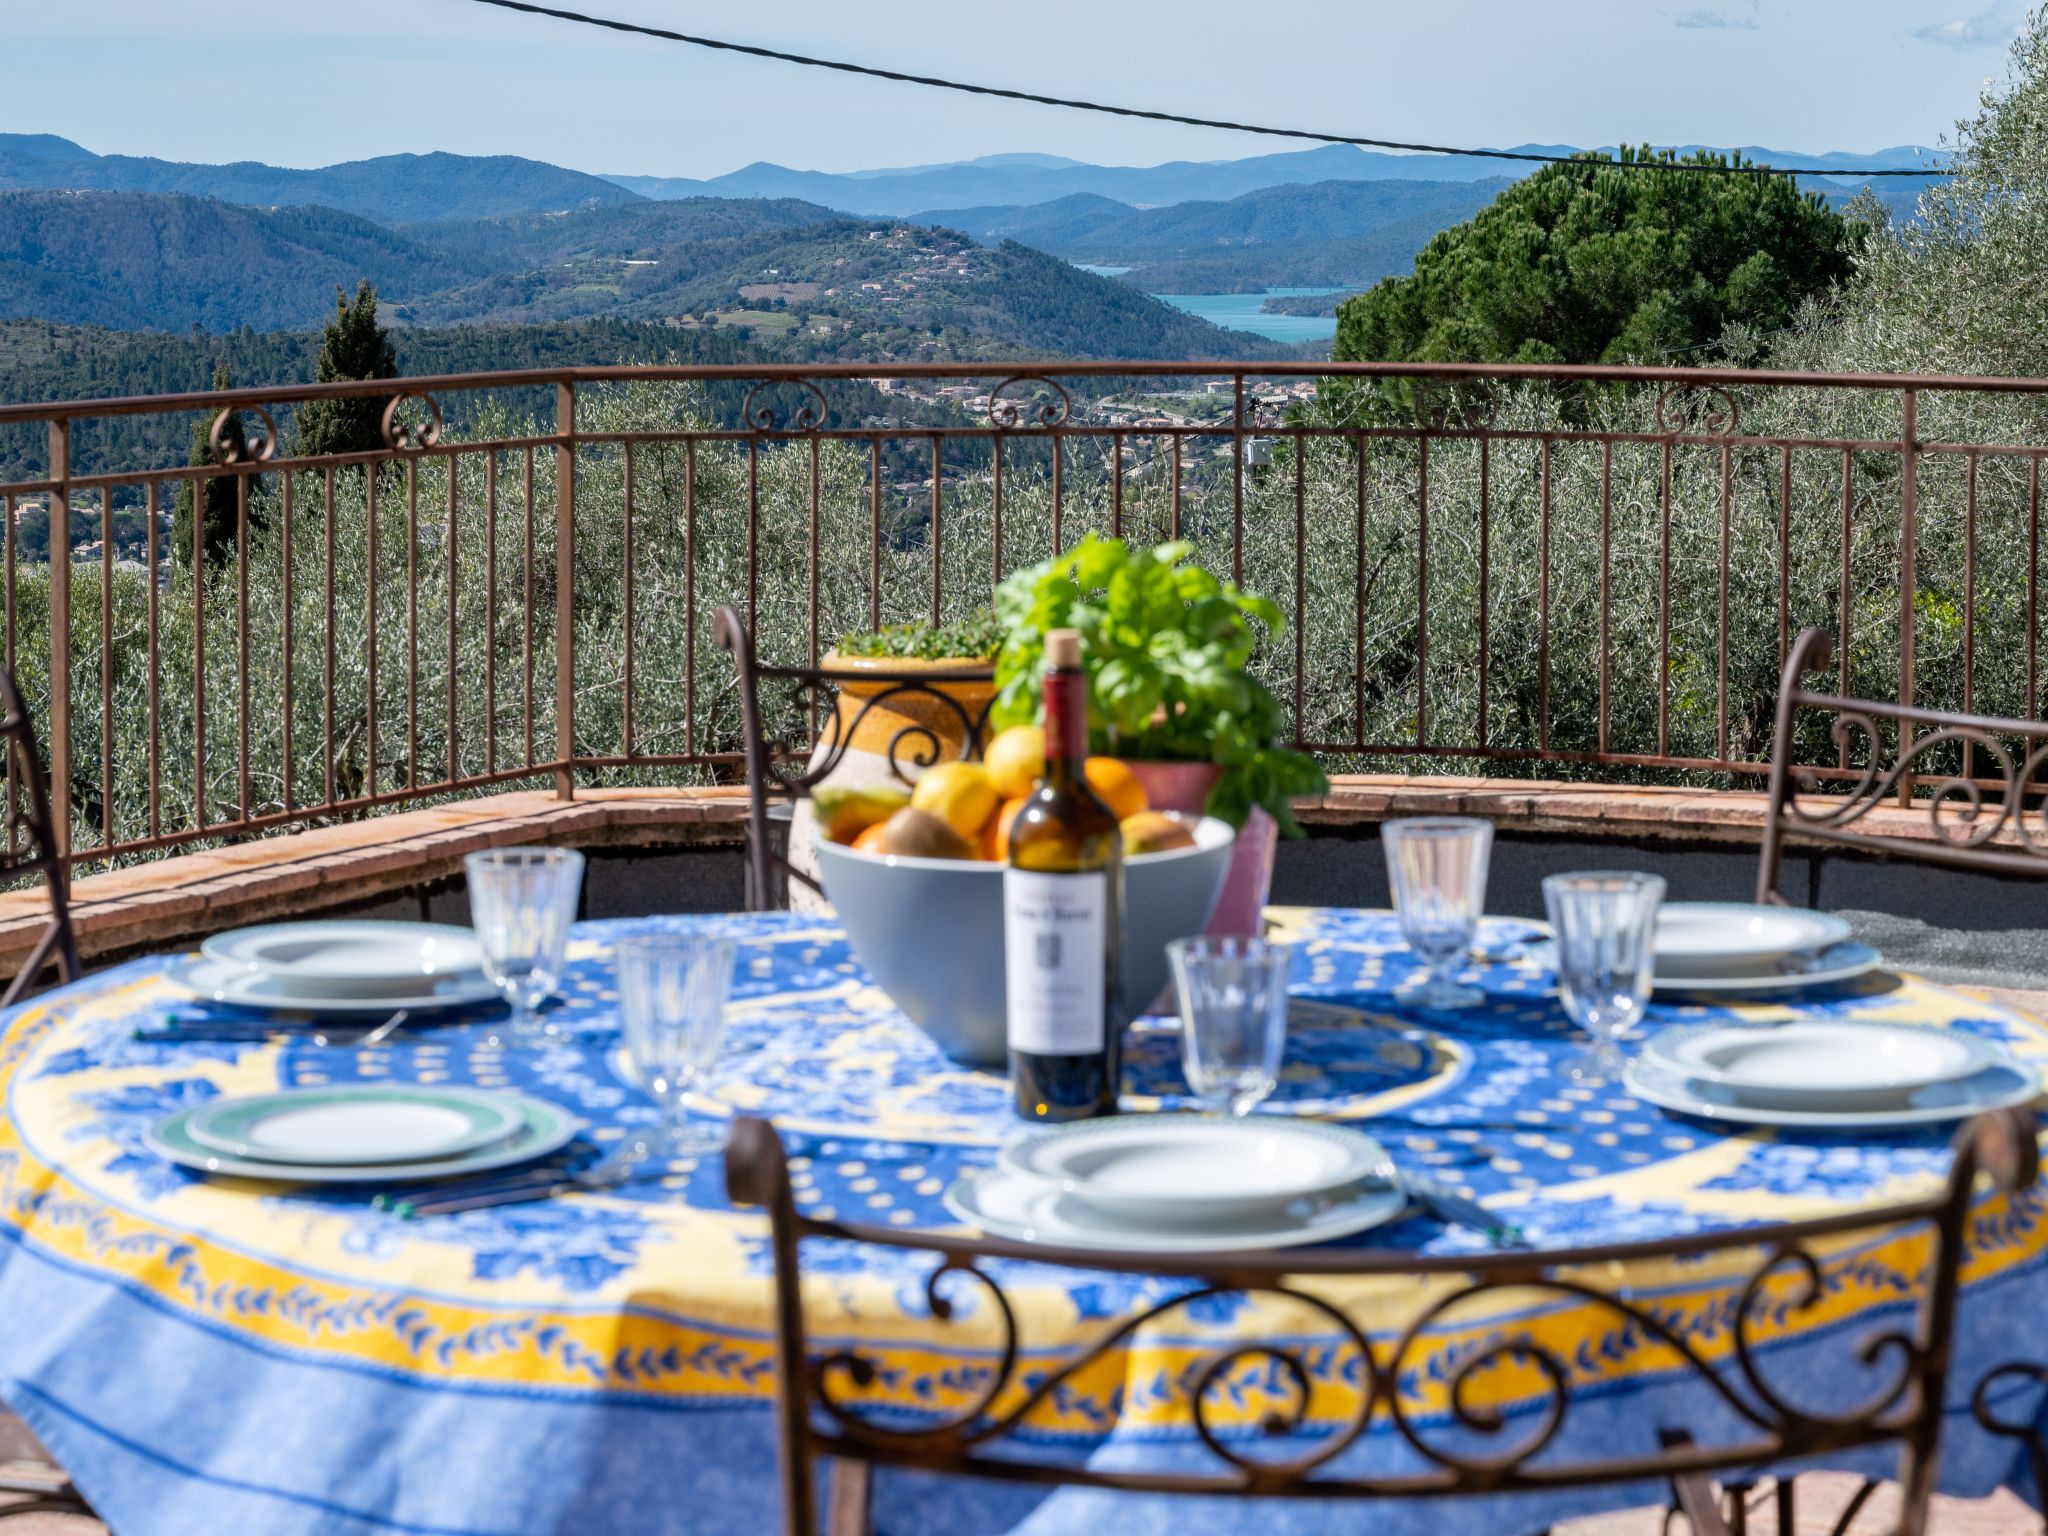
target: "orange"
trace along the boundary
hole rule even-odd
[[[885,844],[887,823],[883,822],[868,827],[858,834],[851,845],[855,850],[879,855],[888,853]]]
[[[1098,796],[1120,822],[1148,809],[1148,799],[1143,786],[1129,767],[1120,760],[1106,757],[1091,757],[1086,760],[1084,771],[1087,780]]]
[[[983,859],[999,862],[1007,862],[1009,836],[1014,820],[1029,799],[1029,795],[1017,795],[1006,800],[983,834],[980,855]]]
[[[958,761],[939,764],[926,772],[912,791],[910,806],[944,821],[960,838],[975,841],[995,814],[1000,800],[984,767],[975,763]]]
[[[984,757],[984,766],[999,796],[1009,799],[1029,794],[1045,773],[1043,728],[1036,725],[1017,725],[1004,730],[990,743]]]

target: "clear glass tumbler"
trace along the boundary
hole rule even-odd
[[[1290,947],[1251,937],[1199,937],[1178,939],[1167,946],[1183,1027],[1184,1073],[1194,1095],[1216,1111],[1245,1116],[1276,1088],[1286,1037]]]
[[[484,956],[486,972],[511,1004],[511,1016],[498,1038],[502,1044],[539,1045],[551,1036],[536,1010],[561,982],[567,938],[577,910],[584,860],[582,853],[559,848],[510,848],[471,853],[465,860],[472,924]]]
[[[1564,1064],[1567,1075],[1581,1080],[1610,1080],[1620,1075],[1626,1063],[1613,1038],[1641,1020],[1651,991],[1654,932],[1665,883],[1660,877],[1633,872],[1588,872],[1553,875],[1542,882],[1552,932],[1561,999],[1568,1016],[1592,1037],[1592,1046]]]
[[[734,943],[728,938],[663,932],[623,940],[616,951],[624,1042],[639,1081],[667,1112],[667,1124],[647,1142],[646,1155],[657,1160],[693,1156],[716,1150],[723,1137],[714,1127],[690,1125],[689,1112],[702,1080],[716,1061],[734,966]]]
[[[1430,1008],[1462,1008],[1484,1002],[1484,993],[1451,980],[1446,973],[1468,957],[1484,907],[1493,830],[1491,823],[1475,818],[1403,818],[1383,823],[1382,835],[1392,896],[1405,939],[1427,967],[1423,981],[1402,1000]]]

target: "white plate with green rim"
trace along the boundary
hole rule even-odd
[[[199,1109],[186,1124],[186,1133],[198,1144],[239,1158],[292,1165],[351,1165],[412,1162],[456,1156],[501,1142],[521,1128],[522,1118],[516,1100],[502,1092],[408,1084],[367,1084],[294,1089],[218,1100]]]
[[[1831,914],[1767,904],[1699,902],[1671,902],[1659,908],[1653,940],[1654,968],[1660,980],[1733,974],[1752,975],[1768,967],[1766,963],[1786,955],[1818,952],[1850,938],[1853,929],[1847,921]]]
[[[1100,1212],[1148,1224],[1234,1219],[1277,1210],[1295,1201],[1320,1198],[1368,1180],[1388,1156],[1377,1140],[1346,1127],[1279,1115],[1253,1115],[1237,1118],[1189,1114],[1149,1114],[1105,1117],[1027,1133],[1001,1149],[997,1162],[1006,1175],[1047,1185]]]
[[[1021,1179],[992,1168],[957,1179],[943,1199],[947,1209],[957,1220],[990,1236],[1059,1246],[1157,1254],[1260,1251],[1339,1240],[1390,1222],[1403,1214],[1409,1204],[1403,1193],[1383,1187],[1355,1189],[1328,1200],[1306,1200],[1237,1218],[1176,1227],[1140,1226],[1091,1207],[1039,1179]]]
[[[484,954],[473,930],[448,924],[376,920],[316,920],[256,925],[211,936],[200,946],[208,960],[275,978],[295,994],[322,996],[418,996],[446,977],[481,975]]]
[[[521,1127],[503,1141],[454,1156],[409,1162],[340,1165],[290,1164],[238,1157],[195,1141],[188,1132],[189,1120],[207,1106],[172,1114],[145,1133],[145,1142],[153,1151],[179,1165],[214,1175],[289,1184],[406,1183],[458,1177],[534,1161],[558,1150],[583,1130],[583,1121],[550,1103],[523,1095],[505,1095],[520,1113]]]
[[[1830,1109],[1894,1104],[1929,1085],[1972,1076],[1999,1061],[2001,1053],[1988,1041],[1965,1030],[1896,1021],[1807,1018],[1768,1024],[1706,1024],[1662,1030],[1643,1044],[1643,1059],[1697,1081],[1726,1087],[1745,1101],[1795,1108]]]
[[[199,999],[236,1007],[266,1011],[317,1014],[374,1014],[385,1016],[401,1008],[414,1013],[485,1003],[501,996],[495,985],[480,972],[466,972],[427,980],[415,994],[384,993],[345,995],[306,992],[285,978],[200,955],[174,961],[165,972],[168,982]]]
[[[1969,1077],[1931,1084],[1901,1097],[1896,1103],[1880,1107],[1850,1106],[1837,1109],[1795,1108],[1747,1101],[1726,1085],[1697,1080],[1639,1057],[1627,1064],[1622,1083],[1632,1096],[1667,1110],[1712,1121],[1826,1131],[1878,1131],[1954,1122],[1997,1109],[2029,1104],[2041,1095],[2041,1082],[2031,1068],[2009,1061],[1996,1063]]]

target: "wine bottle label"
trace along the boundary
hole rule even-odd
[[[1011,1050],[1040,1055],[1078,1055],[1105,1048],[1105,988],[1109,886],[1107,872],[1045,873],[1009,868],[1004,877],[1008,1041]]]

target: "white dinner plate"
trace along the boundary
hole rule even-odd
[[[338,996],[304,992],[278,977],[198,956],[175,961],[166,971],[167,980],[196,997],[231,1006],[270,1011],[300,1011],[325,1014],[370,1013],[386,1015],[400,1008],[415,1012],[483,1003],[500,997],[497,988],[479,971],[438,978],[415,994],[380,993],[370,996]]]
[[[206,1105],[173,1114],[145,1132],[146,1144],[158,1154],[185,1167],[215,1175],[293,1184],[361,1183],[405,1183],[456,1177],[531,1162],[558,1150],[580,1133],[584,1122],[550,1103],[521,1094],[505,1094],[521,1117],[521,1128],[504,1141],[455,1156],[409,1162],[342,1165],[298,1165],[238,1157],[200,1144],[189,1135],[188,1122]]]
[[[1929,1085],[1972,1076],[1999,1061],[2001,1054],[1990,1043],[1970,1032],[1920,1024],[1816,1018],[1757,1025],[1711,1024],[1665,1029],[1644,1044],[1644,1059],[1697,1081],[1726,1087],[1746,1102],[1817,1109],[1878,1108],[1903,1101],[1908,1095]]]
[[[1872,946],[1852,941],[1835,944],[1817,955],[1788,956],[1760,963],[1756,970],[1709,977],[1668,978],[1660,973],[1653,974],[1652,985],[1657,992],[1709,996],[1769,993],[1842,984],[1874,971],[1884,964],[1884,956]],[[1545,940],[1531,944],[1520,957],[1523,962],[1555,972],[1556,958],[1552,942]]]
[[[1728,1086],[1694,1080],[1684,1074],[1638,1058],[1627,1064],[1623,1085],[1636,1097],[1665,1109],[1719,1122],[1824,1130],[1882,1130],[1951,1122],[1993,1110],[2030,1103],[2040,1095],[2040,1081],[2031,1069],[2009,1061],[1995,1064],[1972,1076],[1929,1085],[1903,1097],[1897,1104],[1879,1108],[1858,1107],[1834,1110],[1798,1109],[1748,1102]]]
[[[186,1124],[187,1133],[197,1143],[238,1157],[282,1164],[335,1166],[420,1161],[453,1157],[503,1141],[522,1127],[519,1104],[505,1093],[467,1088],[394,1083],[320,1086],[222,1098],[202,1107]]]
[[[1096,1248],[1155,1254],[1255,1251],[1336,1240],[1386,1223],[1403,1213],[1407,1200],[1399,1192],[1383,1188],[1362,1189],[1335,1200],[1304,1202],[1241,1219],[1171,1227],[1147,1227],[1108,1215],[1037,1179],[1019,1178],[994,1169],[961,1177],[944,1196],[947,1209],[963,1223],[994,1237],[1078,1248]]]
[[[326,996],[418,995],[446,976],[480,973],[484,955],[472,929],[437,923],[366,920],[323,920],[257,925],[210,936],[200,947],[207,959],[277,977],[295,993]]]
[[[1000,1149],[997,1165],[1011,1177],[1042,1182],[1103,1213],[1152,1224],[1248,1216],[1359,1184],[1387,1159],[1384,1149],[1372,1138],[1345,1127],[1283,1116],[1226,1117],[1192,1114],[1149,1114],[1105,1117],[1027,1133]]]
[[[1654,968],[1660,979],[1755,973],[1766,968],[1764,963],[1787,955],[1817,952],[1851,937],[1850,923],[1830,914],[1764,904],[1677,902],[1660,907],[1653,944]]]

